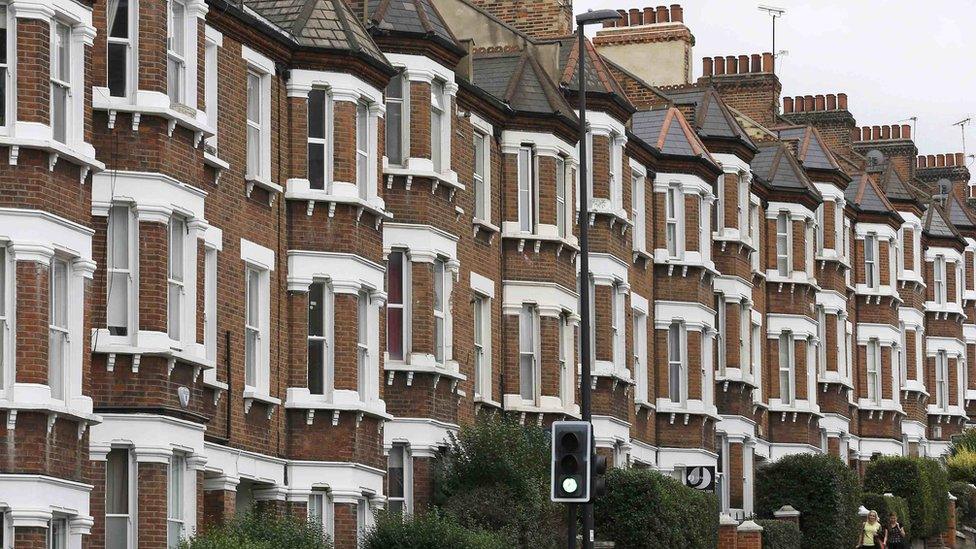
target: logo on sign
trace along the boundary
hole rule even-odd
[[[685,484],[690,487],[703,491],[710,492],[714,492],[715,488],[715,481],[716,475],[714,466],[697,466],[686,468],[685,475]]]

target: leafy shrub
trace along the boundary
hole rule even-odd
[[[607,472],[607,494],[596,501],[594,510],[598,539],[615,542],[616,549],[673,549],[681,547],[715,547],[717,543],[718,519],[719,515],[716,498],[711,495],[689,488],[672,478],[648,469],[613,469]]]
[[[864,480],[864,487],[866,491],[877,493],[889,492],[905,499],[907,503],[912,533],[916,538],[925,538],[939,535],[946,528],[948,516],[948,482],[946,473],[938,461],[932,459],[888,456],[879,458],[869,463]]]
[[[762,537],[762,549],[801,549],[801,533],[799,527],[794,523],[789,521],[770,519],[762,519],[754,521],[763,528]]]
[[[423,514],[417,515],[404,519],[400,514],[384,513],[378,514],[376,524],[367,531],[362,545],[363,549],[448,549],[464,548],[469,549],[505,549],[510,546],[499,537],[488,532],[469,530],[458,524],[456,520],[448,516],[433,511]]]
[[[211,527],[201,534],[180,543],[181,549],[277,549],[285,547],[293,549],[332,549],[332,542],[324,534],[320,525],[290,516],[278,516],[271,513],[256,511],[241,515],[223,524]]]
[[[971,450],[964,448],[960,448],[953,454],[949,455],[946,459],[946,465],[948,476],[950,481],[960,481],[969,483],[976,482],[976,450]]]
[[[860,489],[856,474],[835,456],[823,455],[795,454],[762,466],[757,470],[756,497],[756,511],[761,518],[772,518],[774,512],[784,505],[790,505],[801,512],[799,527],[802,533],[801,547],[805,549],[821,549],[827,547],[847,547],[856,537],[860,522],[857,512],[860,500]]]
[[[905,530],[909,540],[913,534],[908,504],[904,498],[897,496],[872,493],[864,493],[862,497],[862,504],[866,509],[876,511],[882,524],[888,525],[888,516],[893,512],[898,516],[898,520]]]
[[[972,527],[976,527],[976,486],[966,482],[957,481],[951,483],[949,492],[957,498],[956,503],[956,512],[957,520],[960,524]]]
[[[490,531],[502,536],[510,546],[543,549],[557,547],[560,532],[564,529],[563,507],[549,501],[550,436],[545,430],[503,419],[485,419],[463,427],[458,435],[451,438],[449,451],[438,463],[435,473],[435,504],[467,528]]]
[[[952,441],[949,452],[949,456],[953,456],[962,451],[976,452],[976,429],[967,429],[958,435],[952,437]]]

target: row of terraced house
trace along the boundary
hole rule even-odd
[[[910,125],[858,126],[844,93],[783,97],[771,53],[706,58],[693,80],[692,35],[679,5],[627,10],[578,51],[569,1],[547,0],[0,0],[0,503],[0,548],[160,548],[258,505],[319,520],[339,548],[353,548],[379,508],[413,512],[432,502],[433,465],[452,432],[487,415],[503,415],[532,426],[580,416],[578,387],[591,385],[596,446],[618,467],[649,467],[681,478],[688,466],[717,466],[722,512],[750,516],[756,466],[793,453],[830,453],[859,471],[877,454],[939,456],[966,426],[976,398],[976,221],[964,154],[919,155]],[[577,110],[579,78],[587,79],[589,196],[578,196]],[[579,379],[579,287],[592,289],[593,375]],[[578,277],[580,208],[590,233],[590,277]]]

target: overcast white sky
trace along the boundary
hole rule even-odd
[[[700,77],[702,56],[751,54],[771,50],[771,17],[756,8],[761,3],[786,8],[786,14],[776,22],[776,48],[789,51],[777,61],[784,96],[847,92],[851,110],[860,126],[890,124],[917,115],[916,145],[922,155],[962,151],[962,132],[954,123],[974,115],[973,123],[966,127],[967,154],[976,153],[976,3],[972,0],[808,0],[683,0],[684,20],[696,38],[694,50],[694,79]],[[666,2],[631,0],[574,0],[575,12],[601,8],[625,9],[661,5]]]

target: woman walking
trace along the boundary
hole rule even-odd
[[[858,548],[862,549],[885,549],[885,535],[886,531],[879,522],[877,512],[872,510],[868,514],[867,518],[863,524],[860,535]]]
[[[886,545],[887,549],[906,549],[907,537],[904,527],[898,522],[897,513],[891,512],[889,516],[888,523],[886,527]]]

